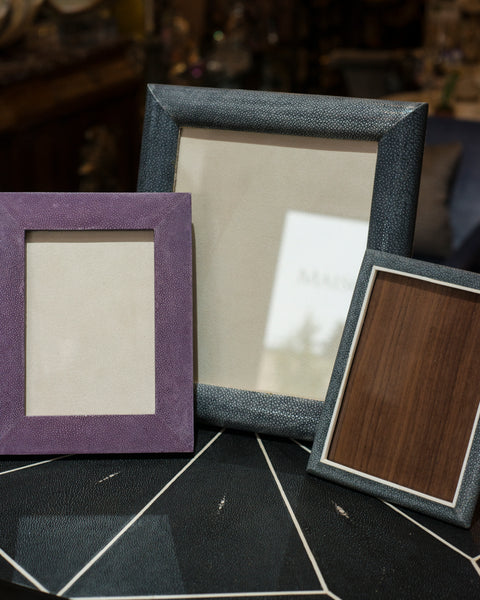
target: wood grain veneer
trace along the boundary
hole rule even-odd
[[[480,294],[396,273],[378,271],[354,355],[327,457],[331,461],[442,500],[453,501],[478,408],[480,384],[479,354],[480,348]]]

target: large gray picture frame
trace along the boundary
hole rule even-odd
[[[374,142],[377,146],[373,181],[367,247],[403,255],[410,255],[413,236],[427,112],[427,104],[225,89],[201,88],[148,84],[138,184],[138,191],[175,191],[180,142],[185,128],[208,131],[253,132],[265,137],[267,144],[272,134],[357,142]],[[196,413],[201,420],[214,424],[312,440],[323,405],[321,401],[243,389],[235,385],[213,385],[197,379],[196,388]],[[293,186],[299,177],[293,169],[287,176]],[[203,235],[193,220],[195,242]],[[195,351],[197,355],[202,352],[202,339],[197,339]],[[292,208],[295,209],[295,194],[292,194]],[[258,202],[263,200],[259,189]],[[191,201],[195,205],[195,193]]]

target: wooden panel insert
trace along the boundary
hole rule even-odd
[[[374,284],[343,397],[339,414],[328,453],[328,460],[445,501],[453,501],[473,426],[479,401],[480,369],[478,365],[480,354],[480,296],[476,293],[400,274],[378,271]]]

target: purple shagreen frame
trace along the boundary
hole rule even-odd
[[[190,194],[181,193],[1,193],[0,198],[0,454],[110,453],[190,452],[193,446],[193,403],[191,211]],[[154,230],[155,324],[155,414],[80,416],[25,416],[25,232],[34,230]]]

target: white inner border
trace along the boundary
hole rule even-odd
[[[385,272],[412,278],[473,293],[480,294],[480,290],[450,283],[415,274],[407,273],[393,269],[373,265],[371,273],[350,350],[345,370],[324,444],[321,456],[320,463],[333,466],[339,469],[382,484],[388,487],[406,492],[419,497],[450,507],[456,506],[465,473],[467,461],[471,451],[474,436],[477,429],[480,416],[480,401],[477,407],[477,411],[459,477],[453,501],[444,500],[369,474],[332,461],[327,458],[338,418],[350,371],[356,351],[374,285],[378,272]]]

